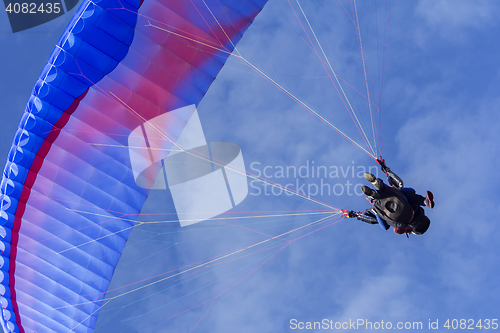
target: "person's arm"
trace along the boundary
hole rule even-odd
[[[377,163],[380,165],[381,169],[386,175],[388,179],[389,184],[397,188],[403,188],[404,186],[403,180],[397,175],[393,172],[391,170],[388,166],[387,168],[385,161],[384,161],[381,156],[380,159],[377,159]]]
[[[372,212],[371,209],[367,209],[364,213],[360,212],[348,211],[344,210],[343,212],[343,216],[347,218],[355,218],[363,222],[371,224],[379,224],[383,230],[387,230],[390,228],[388,224],[380,217]]]
[[[387,174],[389,184],[399,189],[404,187],[404,185],[403,180],[388,168],[387,167],[386,176]]]
[[[371,224],[377,224],[379,223],[376,217],[374,216],[365,215],[366,213],[365,214],[361,213],[358,213],[355,217],[359,220],[363,222],[365,222]]]

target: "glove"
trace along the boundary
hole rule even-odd
[[[377,162],[380,166],[382,171],[386,174],[390,171],[390,168],[387,167],[385,162],[382,158],[381,156],[380,159],[375,160],[377,161]]]
[[[346,218],[354,218],[358,216],[359,214],[359,213],[352,211],[342,210],[342,216]]]

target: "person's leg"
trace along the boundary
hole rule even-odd
[[[382,190],[385,185],[381,179],[375,177],[373,174],[369,173],[365,173],[364,175],[365,179],[371,183],[372,183],[376,190]]]
[[[408,187],[404,187],[400,189],[401,193],[405,196],[410,204],[415,208],[421,206],[425,206],[425,197],[422,196],[418,194],[416,194],[416,191],[412,188]]]
[[[434,206],[433,196],[432,192],[428,191],[426,193],[426,197],[421,196],[423,195],[416,194],[416,192],[413,188],[407,187],[405,188],[401,188],[401,193],[406,197],[408,201],[415,209],[420,206],[426,206],[432,209]]]
[[[366,196],[375,199],[380,199],[381,197],[381,195],[377,192],[370,188],[366,186],[361,186],[361,189]]]

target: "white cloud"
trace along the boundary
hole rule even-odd
[[[420,0],[416,8],[416,14],[428,24],[427,38],[434,38],[436,32],[444,38],[451,41],[465,41],[470,33],[466,30],[470,28],[480,30],[489,28],[496,23],[499,12],[498,2],[494,1],[478,1],[456,0]]]

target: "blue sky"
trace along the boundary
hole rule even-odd
[[[134,230],[110,288],[122,287],[116,295],[169,276],[173,270],[213,258],[260,242],[264,243],[186,273],[175,283],[176,277],[119,297],[103,308],[96,332],[294,332],[289,321],[308,322],[327,320],[341,323],[361,319],[376,322],[422,322],[426,330],[429,321],[439,320],[440,329],[447,319],[481,320],[498,318],[500,291],[497,281],[499,272],[499,247],[495,231],[499,211],[496,175],[500,98],[499,54],[498,42],[500,5],[495,1],[388,1],[392,15],[388,27],[387,54],[384,60],[385,2],[357,1],[362,41],[370,74],[370,93],[381,112],[384,154],[389,166],[419,192],[433,191],[437,207],[426,211],[433,224],[424,236],[403,237],[354,220],[331,220],[280,238],[272,238],[328,216],[305,215],[304,211],[325,210],[324,206],[292,196],[265,194],[265,188],[254,183],[246,200],[223,223],[212,221],[181,229],[173,223],[146,224]],[[342,195],[318,193],[312,197],[337,208],[364,210],[369,204],[361,195],[347,195],[347,184],[365,184],[358,172],[374,165],[373,160],[238,59],[232,56],[197,109],[208,141],[235,142],[242,148],[247,171],[257,174],[267,167],[270,182],[304,185],[303,189],[327,188],[345,191]],[[307,45],[307,39],[287,1],[270,1],[238,45],[239,54],[359,143],[364,143],[316,54]],[[1,62],[0,96],[3,130],[0,134],[0,156],[6,156],[30,91],[71,15],[21,33],[12,34],[4,12],[0,20]],[[314,29],[336,73],[364,95],[366,88],[358,41],[351,20],[337,2],[302,2],[308,20],[323,22]],[[141,217],[144,221],[173,220],[169,192],[152,192]],[[278,170],[313,165],[340,171],[339,177],[281,177]],[[342,81],[342,85],[370,136],[368,102]],[[296,216],[269,217],[279,211]],[[164,275],[147,282],[137,282],[160,274]],[[350,12],[350,2],[342,2]]]

